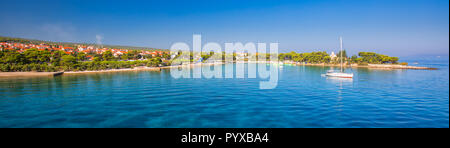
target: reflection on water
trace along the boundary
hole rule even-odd
[[[351,84],[353,83],[353,79],[355,78],[347,78],[331,77],[326,77],[327,82],[329,82],[335,84],[339,84],[341,87],[344,83],[347,84]]]

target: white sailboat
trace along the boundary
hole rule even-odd
[[[354,74],[352,73],[344,73],[343,66],[343,59],[342,55],[343,49],[343,44],[342,37],[340,37],[340,54],[341,52],[340,57],[340,71],[335,71],[331,70],[326,73],[325,75],[328,77],[347,78],[353,78]]]

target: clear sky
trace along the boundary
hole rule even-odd
[[[56,41],[96,43],[96,37],[102,37],[104,44],[139,46],[161,48],[169,48],[174,42],[191,42],[193,34],[201,34],[204,42],[217,42],[221,43],[230,42],[278,42],[281,51],[286,52],[293,50],[298,52],[321,51],[336,51],[339,46],[338,37],[343,36],[346,49],[351,53],[359,51],[373,51],[396,56],[404,56],[425,54],[430,55],[449,55],[449,0],[269,0],[211,0],[191,1],[167,0],[156,1],[144,0],[139,1],[131,0],[122,1],[108,0],[10,0],[0,2],[0,36],[18,37]]]

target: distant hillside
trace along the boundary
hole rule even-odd
[[[47,41],[28,39],[20,38],[4,37],[0,36],[0,42],[18,43],[29,44],[39,44],[43,43],[51,45],[60,45],[64,46],[75,47],[79,45],[94,46],[100,46],[100,45],[89,43],[78,43],[60,42]],[[101,46],[105,48],[118,49],[139,50],[162,50],[166,51],[168,49],[160,49],[144,47],[125,46],[119,45],[103,45]]]

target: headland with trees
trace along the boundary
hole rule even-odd
[[[120,69],[130,69],[138,67],[160,67],[171,66],[172,58],[180,56],[180,52],[172,56],[167,50],[148,49],[128,47],[124,49],[127,46],[108,46],[111,48],[92,48],[92,50],[80,50],[80,48],[85,48],[90,45],[86,45],[71,43],[60,43],[21,39],[17,38],[10,38],[0,37],[0,44],[0,72],[48,72],[71,71],[96,71]],[[348,56],[345,50],[336,54],[329,55],[326,51],[319,52],[301,53],[294,52],[275,54],[266,54],[266,59],[269,60],[271,56],[277,56],[280,61],[293,64],[312,65],[322,64],[323,65],[338,65],[342,59],[345,65],[351,65],[366,66],[370,64],[378,64],[406,66],[408,63],[399,63],[399,58],[371,52],[360,52],[356,55]],[[213,51],[208,53],[201,53],[199,57],[194,56],[191,52],[189,63],[195,63],[200,57],[203,63],[215,54]],[[235,53],[229,54],[221,53],[223,62],[227,57],[231,58],[235,61],[244,55]],[[252,59],[257,59],[258,53],[255,55],[244,54],[245,61]],[[414,67],[405,67],[405,69],[414,69]],[[123,49],[115,49],[120,47]],[[252,58],[249,56],[257,56]]]

